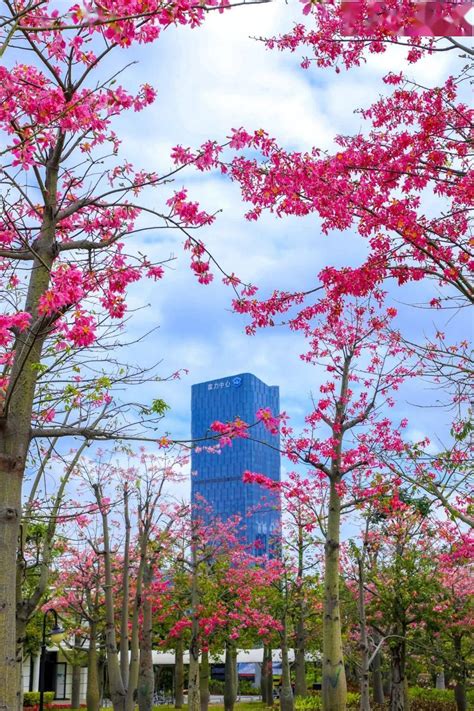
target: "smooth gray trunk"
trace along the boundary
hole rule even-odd
[[[358,560],[358,604],[359,620],[360,640],[359,644],[360,648],[360,711],[370,711],[369,678],[369,653],[365,606],[364,585],[364,562],[360,557]]]
[[[198,574],[198,564],[196,546],[192,541],[191,550],[191,568],[192,572],[191,579],[191,635],[189,651],[188,686],[188,711],[200,711],[199,659],[199,614],[198,609],[199,603]]]
[[[280,707],[281,711],[294,711],[294,701],[291,683],[290,667],[288,653],[288,641],[287,620],[285,615],[281,621],[282,625],[282,629],[280,633],[281,646],[282,668],[280,699]]]
[[[375,655],[372,665],[372,676],[373,696],[375,704],[381,705],[385,702],[385,698],[383,684],[383,680],[381,666],[381,654],[380,649]],[[377,639],[375,641],[377,644]]]
[[[120,672],[124,688],[128,688],[129,682],[129,603],[130,546],[131,526],[129,512],[129,495],[127,483],[123,488],[124,508],[125,536],[123,551],[122,576],[121,586],[122,602],[122,606],[120,618],[120,642],[119,646],[120,662]]]
[[[175,660],[174,679],[175,701],[174,706],[178,709],[182,709],[184,702],[184,670],[183,655],[184,647],[182,639],[177,639],[175,649]]]
[[[201,711],[207,711],[208,709],[210,699],[209,684],[210,674],[209,655],[208,651],[204,651],[201,653],[200,674],[200,699]]]
[[[152,602],[147,588],[142,606],[142,631],[140,639],[140,647],[139,670],[137,696],[139,711],[151,711],[153,707],[154,677],[152,654]],[[148,587],[151,582],[151,571],[147,565],[144,578],[145,586]]]
[[[237,651],[234,645],[229,642],[226,642],[225,653],[225,671],[224,694],[224,711],[233,711],[237,696],[237,684],[238,680],[237,673]]]
[[[78,664],[74,664],[72,668],[71,693],[71,709],[80,709],[81,687],[81,666]]]
[[[88,661],[87,670],[88,668],[86,696],[87,711],[99,711],[101,698],[99,669],[97,649],[97,632],[95,622],[89,622],[89,638]]]
[[[457,711],[467,711],[467,697],[466,693],[467,665],[462,653],[462,638],[460,635],[456,635],[453,641],[456,663],[456,684],[454,690],[454,694]]]
[[[261,683],[262,702],[267,706],[273,706],[273,676],[272,653],[272,648],[268,645],[264,645],[262,666]]]
[[[296,630],[295,661],[294,665],[295,675],[295,697],[307,697],[305,650],[306,635],[303,611],[302,609],[298,611],[298,618],[296,624]]]
[[[340,528],[341,505],[336,486],[339,480],[331,477],[330,484],[330,495],[328,513],[327,533],[325,545],[324,596],[323,631],[322,689],[323,711],[345,711],[347,699],[347,687],[344,663],[341,626],[339,588]]]
[[[307,697],[306,671],[305,654],[306,639],[305,620],[306,616],[304,590],[303,591],[304,573],[304,538],[303,525],[299,519],[298,526],[298,557],[296,614],[295,629],[295,661],[294,665],[295,677],[295,697]]]

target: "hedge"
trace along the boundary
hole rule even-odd
[[[23,707],[31,707],[39,705],[40,701],[40,691],[36,692],[25,692],[23,696]],[[48,691],[43,693],[44,704],[46,705],[51,704],[54,700],[55,692]]]

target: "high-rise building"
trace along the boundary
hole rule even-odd
[[[255,484],[247,484],[242,481],[243,471],[248,470],[262,474],[276,481],[280,481],[280,466],[279,435],[272,434],[259,422],[255,427],[251,427],[249,439],[236,438],[218,454],[200,451],[192,453],[192,499],[195,503],[201,497],[211,506],[214,516],[225,519],[237,514],[243,517],[243,530],[246,541],[258,553],[271,553],[279,537],[281,529],[281,515],[278,496]],[[238,417],[248,424],[256,423],[256,412],[261,408],[269,408],[274,415],[279,414],[279,387],[267,385],[249,372],[192,385],[192,440],[215,436],[209,427],[214,421],[229,422]],[[201,443],[208,446],[215,444],[215,440],[210,439]]]

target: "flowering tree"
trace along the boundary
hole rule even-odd
[[[219,561],[210,565],[207,574],[207,585],[204,590],[200,623],[201,631],[202,649],[204,653],[217,649],[225,648],[225,662],[226,668],[224,692],[224,708],[228,711],[233,711],[238,689],[237,668],[237,644],[240,649],[251,647],[269,636],[272,630],[279,628],[279,622],[271,613],[267,599],[267,590],[280,578],[281,572],[279,561],[269,561],[264,557],[250,554],[244,545],[232,546],[227,556],[221,556]]]
[[[398,284],[430,278],[457,294],[463,303],[473,303],[472,272],[474,268],[469,243],[470,182],[467,128],[470,122],[469,107],[457,97],[465,76],[462,72],[458,79],[450,78],[441,86],[429,89],[415,84],[398,75],[389,74],[383,81],[396,87],[392,95],[383,98],[361,113],[368,126],[366,132],[352,137],[337,137],[338,151],[328,156],[316,147],[306,153],[289,153],[263,130],[250,133],[242,129],[232,131],[229,144],[232,149],[250,149],[260,155],[261,159],[239,155],[227,161],[221,157],[222,147],[209,143],[199,151],[207,150],[208,160],[206,166],[217,165],[241,186],[243,200],[253,205],[246,217],[254,221],[266,210],[281,216],[319,214],[323,233],[355,227],[361,236],[369,241],[369,255],[362,265],[338,269],[328,265],[319,273],[319,284],[293,295],[276,289],[269,299],[255,300],[256,289],[245,289],[234,305],[236,312],[251,314],[253,326],[272,325],[275,316],[289,311],[292,306],[305,302],[315,291],[330,295],[336,309],[342,295],[365,296],[376,291],[387,278]],[[440,197],[441,212],[435,216],[426,212],[422,199],[428,189]],[[198,159],[191,150],[176,147],[174,155],[177,164]],[[328,301],[320,300],[305,307],[322,310],[329,307]],[[431,306],[440,307],[441,299],[432,297]]]
[[[88,711],[99,711],[101,698],[100,679],[100,663],[101,655],[99,649],[103,647],[104,635],[104,578],[103,561],[94,550],[87,550],[82,547],[69,544],[57,562],[52,590],[55,596],[46,604],[48,608],[54,607],[61,615],[62,623],[75,639],[79,638],[87,642],[87,680],[86,699]]]
[[[1,286],[6,308],[0,319],[1,376],[0,477],[0,596],[3,602],[0,612],[0,707],[15,708],[19,691],[13,670],[15,662],[15,592],[6,571],[13,570],[18,535],[23,475],[31,440],[77,436],[90,440],[124,437],[127,424],[127,437],[146,437],[145,425],[153,430],[164,411],[160,400],[141,405],[112,403],[113,383],[130,384],[157,377],[144,366],[132,367],[117,361],[110,351],[125,342],[122,334],[127,312],[126,297],[128,287],[142,278],[161,280],[167,255],[156,264],[126,243],[141,231],[162,228],[183,230],[195,273],[205,283],[204,247],[192,235],[191,230],[211,223],[213,218],[187,199],[185,191],[163,196],[162,207],[150,207],[144,195],[147,188],[157,188],[174,177],[175,169],[160,175],[132,165],[120,152],[120,140],[113,128],[114,119],[126,110],[141,111],[155,100],[155,91],[149,84],[129,90],[120,84],[121,69],[111,73],[105,66],[109,56],[134,44],[154,42],[172,24],[199,26],[209,9],[228,6],[227,0],[211,0],[207,3],[147,1],[123,2],[117,0],[58,8],[56,2],[12,0],[4,3],[0,25],[0,47],[6,61],[0,70],[0,129],[5,140],[2,155],[2,216],[0,222]],[[25,53],[22,63],[8,53],[13,45]],[[107,406],[99,425],[96,406]]]
[[[51,570],[58,552],[64,544],[57,536],[58,521],[67,509],[67,516],[73,516],[78,513],[82,513],[82,507],[76,510],[65,501],[68,483],[84,450],[88,444],[87,439],[70,458],[60,459],[54,452],[55,444],[54,439],[47,450],[40,449],[41,462],[37,460],[37,469],[26,501],[23,508],[19,542],[17,554],[16,579],[16,596],[17,678],[21,687],[23,660],[23,650],[27,626],[48,590]],[[62,476],[57,490],[51,500],[42,489],[42,480],[51,466],[62,467]],[[35,540],[34,550],[30,549],[32,536]]]
[[[382,501],[378,509],[381,514],[378,525],[373,525],[365,536],[366,568],[364,575],[368,624],[380,637],[379,646],[386,645],[390,656],[391,679],[390,706],[391,711],[402,711],[407,708],[407,671],[409,652],[419,653],[420,649],[412,635],[429,624],[433,614],[433,600],[438,596],[437,541],[435,535],[436,523],[410,503],[404,503],[401,493],[398,506]]]
[[[278,623],[266,608],[264,590],[281,574],[277,560],[269,561],[264,557],[252,554],[242,539],[244,524],[238,515],[223,521],[214,515],[211,507],[203,500],[195,502],[188,518],[183,520],[181,532],[176,538],[177,549],[169,573],[172,583],[172,622],[165,645],[173,646],[187,634],[189,638],[188,708],[197,711],[208,706],[208,674],[209,652],[214,648],[226,650],[226,678],[225,707],[233,709],[237,688],[235,651],[237,640],[246,639],[249,634],[265,637]]]
[[[277,482],[263,475],[247,471],[243,475],[244,482],[258,484],[274,494],[278,492],[281,505],[283,530],[278,534],[282,539],[274,547],[280,552],[282,567],[281,579],[278,583],[279,594],[277,599],[283,619],[281,632],[286,632],[286,645],[290,642],[295,651],[294,671],[295,683],[294,688],[295,696],[305,697],[307,692],[305,654],[310,638],[309,629],[311,616],[315,615],[315,573],[319,568],[324,532],[325,511],[321,498],[321,481],[312,477],[304,477],[296,472],[289,472],[287,480]],[[277,428],[277,421],[267,409],[259,414],[268,427]],[[292,691],[288,673],[288,688],[281,690],[292,696]],[[286,700],[280,693],[280,701],[283,709]],[[292,629],[288,630],[290,620]],[[321,612],[319,608],[318,618]]]
[[[341,515],[386,492],[390,485],[391,472],[383,465],[382,453],[402,451],[404,446],[400,435],[406,421],[396,428],[382,410],[394,404],[393,395],[405,378],[414,374],[417,370],[402,360],[406,354],[397,334],[387,328],[396,314],[393,309],[379,311],[372,304],[357,304],[347,305],[345,314],[329,319],[321,325],[315,325],[300,318],[300,326],[309,340],[309,350],[303,358],[328,372],[328,381],[320,386],[321,397],[314,402],[314,408],[306,417],[307,428],[300,434],[295,434],[281,416],[262,416],[263,424],[272,429],[280,425],[284,453],[294,463],[302,463],[310,469],[319,485],[319,500],[323,513],[320,519],[325,541],[323,635],[323,701],[325,709],[344,709],[346,702],[346,687],[341,630],[341,615],[339,597],[340,535]],[[226,427],[216,422],[214,428],[223,433],[221,444],[231,435],[237,437],[244,426],[240,422],[233,432],[231,423]],[[303,488],[300,495],[308,497]],[[250,436],[248,426],[244,436]]]
[[[165,487],[170,481],[179,481],[179,469],[186,463],[179,454],[175,460],[170,459],[164,460],[143,452],[136,463],[124,468],[103,460],[95,464],[85,462],[82,466],[84,477],[92,488],[100,524],[101,536],[96,548],[97,553],[100,549],[104,562],[104,594],[106,625],[106,644],[110,691],[114,709],[130,710],[134,708],[140,668],[140,623],[146,623],[146,629],[142,629],[142,679],[152,666],[151,653],[151,599],[153,579],[154,564],[166,542],[167,533],[182,514],[179,506],[166,506]],[[114,523],[111,498],[107,494],[107,489],[115,483],[118,489],[112,499],[123,499],[123,516],[124,540],[120,568],[119,580],[115,580],[117,560],[112,532]],[[115,618],[118,613],[116,589],[113,584],[119,584],[121,601],[120,616],[120,643],[118,646]],[[136,510],[133,520],[131,509],[134,499]],[[149,688],[150,706],[153,691]],[[149,665],[145,668],[145,655]]]
[[[440,528],[440,552],[438,558],[438,578],[440,589],[434,609],[435,614],[428,624],[435,660],[451,673],[455,683],[455,698],[458,711],[465,711],[468,707],[466,695],[466,686],[469,673],[469,661],[472,648],[470,633],[473,623],[472,597],[474,592],[472,570],[474,554],[473,538],[472,533],[460,532],[456,526],[450,523],[444,523]]]
[[[69,607],[75,614],[77,628],[88,625],[91,653],[89,663],[93,667],[91,680],[95,680],[98,625],[102,623],[109,676],[110,695],[115,709],[133,708],[139,687],[141,708],[152,706],[153,688],[147,682],[153,670],[151,654],[151,599],[168,588],[159,571],[164,549],[168,548],[171,528],[181,515],[180,506],[168,505],[166,489],[170,482],[179,481],[181,467],[187,463],[181,455],[161,457],[142,451],[135,455],[130,452],[125,466],[115,459],[121,452],[111,455],[103,452],[94,463],[82,457],[80,463],[82,513],[62,518],[63,536],[79,542],[77,546],[66,551],[65,564],[59,565],[59,573],[56,583],[59,594],[52,602],[53,606],[63,610],[67,617]],[[91,686],[91,704],[98,704],[96,688]],[[83,558],[88,563],[84,570]]]
[[[470,7],[468,3],[418,2],[414,0],[390,0],[382,3],[375,0],[360,0],[356,2],[332,0],[321,4],[309,1],[303,3],[303,14],[309,17],[310,23],[298,23],[290,32],[267,40],[268,47],[291,51],[308,50],[310,55],[304,59],[303,66],[334,67],[339,71],[342,64],[345,68],[360,65],[367,53],[382,54],[391,43],[408,47],[407,58],[409,62],[415,62],[426,53],[432,54],[460,49],[472,55],[469,43],[453,37],[468,38],[472,32],[472,26],[467,17]]]
[[[275,288],[269,297],[260,296],[255,286],[239,286],[237,277],[232,280],[241,293],[234,303],[235,312],[249,315],[248,334],[261,327],[271,327],[284,318],[292,330],[304,329],[307,321],[338,317],[347,298],[381,297],[384,283],[395,287],[424,280],[432,287],[427,298],[432,309],[473,304],[472,273],[474,265],[470,240],[471,180],[468,128],[472,121],[470,109],[462,97],[470,68],[461,65],[457,77],[450,76],[437,87],[425,87],[400,74],[389,73],[384,79],[387,94],[361,112],[363,127],[357,135],[336,137],[337,150],[329,153],[313,147],[304,152],[289,152],[263,130],[232,129],[227,146],[231,155],[219,144],[207,142],[197,153],[179,146],[173,151],[176,164],[195,161],[198,169],[216,167],[240,185],[243,200],[251,205],[246,218],[255,220],[268,211],[280,217],[319,215],[323,234],[335,240],[337,232],[356,232],[367,242],[367,256],[361,264],[339,267],[327,265],[319,272],[317,280],[292,292]],[[361,63],[368,53],[381,53],[391,43],[408,45],[408,61],[415,62],[428,53],[447,51],[473,53],[458,40],[420,36],[428,20],[414,1],[380,3],[368,1],[353,3],[305,3],[308,25],[299,24],[289,33],[267,41],[267,47],[293,51],[309,48],[311,55],[302,66],[336,67],[342,64],[348,69]],[[468,343],[453,345],[437,334],[424,343],[406,343],[407,349],[421,362],[420,374],[451,393],[448,405],[457,411],[451,427],[455,438],[469,427],[468,382],[473,375]],[[472,524],[468,505],[460,503],[466,488],[461,462],[469,459],[467,439],[464,448],[459,441],[431,463],[441,476],[434,478],[423,460],[423,445],[409,448],[399,471],[414,479],[453,514]],[[466,6],[439,3],[431,21],[439,28],[456,21],[466,35]],[[435,207],[426,199],[430,192],[438,197]],[[203,164],[202,151],[208,158]]]
[[[246,218],[256,221],[266,210],[280,216],[318,214],[324,234],[353,230],[366,240],[368,256],[363,263],[339,268],[327,264],[319,273],[317,281],[290,293],[276,287],[269,297],[259,297],[257,287],[242,286],[233,310],[251,317],[246,331],[251,334],[258,328],[271,326],[284,318],[291,329],[312,336],[313,351],[303,357],[310,361],[336,352],[340,360],[330,366],[337,382],[324,386],[322,403],[307,420],[312,427],[329,426],[333,436],[324,442],[310,430],[290,444],[288,455],[313,467],[329,480],[326,546],[325,639],[323,684],[325,709],[345,708],[341,642],[337,581],[341,497],[348,494],[345,482],[349,478],[355,502],[371,497],[365,481],[356,481],[359,472],[386,472],[398,487],[406,467],[393,467],[393,459],[404,453],[409,461],[408,479],[417,481],[453,513],[468,521],[470,509],[455,499],[459,487],[463,488],[465,472],[458,464],[469,460],[459,445],[453,448],[454,458],[439,455],[433,462],[434,475],[418,447],[406,447],[383,416],[377,432],[377,398],[385,399],[388,388],[369,380],[384,361],[377,355],[366,371],[372,374],[357,381],[369,390],[375,385],[375,400],[369,395],[354,407],[346,393],[351,390],[352,366],[360,355],[358,339],[349,346],[342,328],[351,299],[371,296],[384,301],[383,284],[398,286],[429,279],[434,286],[428,298],[431,308],[441,308],[446,300],[461,306],[472,304],[472,256],[469,226],[471,179],[467,129],[471,122],[471,111],[461,97],[469,70],[462,65],[456,77],[450,76],[437,87],[425,87],[399,74],[389,73],[384,80],[388,94],[361,112],[364,124],[358,135],[336,137],[337,150],[329,153],[310,146],[306,152],[289,152],[263,130],[232,129],[225,147],[208,141],[197,153],[177,145],[173,155],[177,165],[194,161],[200,170],[216,167],[240,185],[243,200],[251,205]],[[381,53],[389,43],[408,44],[408,60],[413,63],[428,53],[461,50],[473,54],[464,43],[448,38],[419,37],[432,19],[439,30],[456,21],[467,35],[466,7],[439,4],[436,17],[422,17],[416,2],[358,3],[304,3],[309,25],[297,25],[290,33],[267,41],[268,47],[294,51],[308,47],[312,56],[303,62],[304,67],[357,66],[367,53]],[[454,369],[456,381],[461,384],[473,368],[464,356],[464,347],[453,356],[452,347],[403,347],[400,334],[391,334],[399,354],[417,354],[418,373],[439,376],[439,370]],[[354,438],[368,450],[352,448],[346,464],[343,445],[359,425],[375,426],[368,438]],[[453,424],[454,433],[464,430],[465,417],[458,417]],[[426,196],[431,193],[437,196],[437,206],[426,206]],[[326,330],[333,329],[334,339],[326,339]],[[374,497],[383,493],[376,486],[371,490]],[[238,278],[231,281],[239,288]]]

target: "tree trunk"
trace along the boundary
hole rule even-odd
[[[80,709],[81,693],[81,672],[82,670],[80,664],[74,664],[72,668],[72,675],[71,698],[71,709]]]
[[[103,549],[105,584],[104,588],[106,629],[105,633],[107,662],[110,693],[114,711],[126,711],[126,702],[127,692],[124,686],[121,674],[118,653],[115,626],[115,608],[113,588],[113,577],[107,514],[102,504],[102,493],[98,485],[93,485],[102,520],[103,540]]]
[[[339,587],[340,524],[340,500],[336,489],[337,479],[333,476],[330,481],[330,494],[327,527],[327,535],[325,545],[324,599],[323,634],[322,691],[324,711],[345,711],[347,700],[347,689],[343,655],[340,614]]]
[[[288,655],[288,642],[287,619],[285,615],[281,621],[282,625],[282,629],[280,633],[281,647],[282,670],[280,699],[280,707],[281,711],[294,711],[294,704],[293,693],[291,683],[290,667]]]
[[[461,635],[454,635],[453,643],[455,654],[455,677],[456,681],[454,693],[457,711],[467,711],[466,678],[467,680],[467,666],[464,658],[462,654],[462,639]]]
[[[26,623],[23,617],[19,618],[18,611],[18,598],[17,600],[16,629],[17,642],[16,659],[17,684],[20,692],[18,696],[18,704],[17,711],[22,711],[23,705],[23,671],[24,649],[24,644],[26,633]]]
[[[175,693],[175,701],[174,705],[176,709],[182,709],[184,702],[184,674],[183,651],[183,640],[180,638],[176,640],[175,653],[174,687]]]
[[[129,685],[129,607],[130,603],[129,598],[130,549],[130,542],[131,528],[129,512],[129,495],[127,483],[123,487],[124,507],[125,537],[124,543],[123,554],[121,590],[122,598],[122,607],[120,617],[120,671],[123,685],[126,689]]]
[[[384,704],[385,700],[383,685],[383,681],[381,667],[381,651],[379,650],[375,655],[373,660],[372,667],[372,679],[373,693],[374,703],[380,705]],[[378,644],[377,639],[375,639],[375,643]]]
[[[457,682],[454,689],[454,694],[456,705],[457,711],[467,711],[468,705],[467,707],[467,702],[466,687],[465,683]]]
[[[126,693],[125,707],[126,711],[134,711],[136,703],[139,674],[139,661],[140,657],[139,640],[139,632],[140,612],[142,608],[142,585],[144,572],[147,566],[146,561],[146,552],[147,542],[145,537],[141,542],[141,549],[140,562],[136,577],[136,587],[133,605],[133,612],[131,622],[130,659],[128,674],[128,686]],[[149,625],[151,637],[151,619]],[[149,614],[151,618],[151,609]],[[151,638],[150,640],[150,649],[151,647]]]
[[[97,634],[95,622],[89,622],[89,642],[87,676],[87,686],[86,695],[87,711],[99,711],[100,705],[100,697],[99,670],[97,650]]]
[[[31,275],[23,310],[31,315],[30,327],[17,335],[13,349],[13,360],[6,392],[0,406],[0,711],[16,711],[21,698],[16,671],[16,613],[17,589],[11,578],[15,572],[22,504],[22,485],[31,433],[31,419],[36,386],[39,370],[36,366],[41,360],[43,345],[48,332],[43,316],[38,311],[41,295],[49,288],[51,268],[57,253],[55,249],[58,170],[65,136],[59,131],[55,146],[50,149],[44,180],[44,202],[40,232],[35,242],[34,257],[31,264]]]
[[[237,696],[237,685],[238,681],[237,670],[237,651],[235,645],[227,641],[225,648],[225,670],[224,693],[224,711],[233,711]]]
[[[188,677],[188,707],[189,711],[200,711],[200,699],[199,676],[199,662],[198,631],[194,633],[192,632],[191,638],[189,664]]]
[[[24,457],[12,457],[0,449],[0,597],[0,711],[17,711],[21,702],[21,693],[18,681],[16,618],[16,587],[12,580],[12,573],[15,569],[16,561],[17,543],[19,535],[19,525],[21,514],[21,492],[24,467]]]
[[[407,711],[405,680],[405,641],[397,641],[391,647],[391,682],[390,705],[390,711]]]
[[[305,646],[306,636],[303,610],[298,610],[298,618],[296,623],[295,646],[295,662],[294,666],[295,672],[295,697],[306,697],[307,695],[306,673],[305,656]]]
[[[208,651],[204,651],[201,653],[200,674],[200,703],[201,711],[207,711],[209,706],[210,697],[209,686],[210,671],[209,660],[209,655]]]
[[[360,637],[360,650],[361,654],[360,663],[360,711],[370,711],[369,680],[369,653],[364,592],[364,563],[362,559],[358,557],[358,604]]]
[[[143,616],[142,623],[142,630],[140,642],[140,650],[139,673],[137,695],[139,711],[152,711],[153,704],[154,682],[154,678],[152,652],[152,602],[149,594],[148,587],[151,582],[151,573],[147,565],[144,582],[145,582],[145,598],[143,602],[142,611]]]
[[[189,652],[188,691],[188,711],[200,711],[199,669],[199,624],[198,609],[199,601],[198,578],[198,571],[196,547],[194,542],[192,542],[191,549],[191,567],[192,571],[191,580],[191,636]]]
[[[273,706],[273,676],[272,653],[272,648],[268,645],[264,645],[262,666],[261,683],[262,703],[269,707]]]
[[[307,697],[305,654],[306,633],[305,626],[305,602],[303,586],[304,566],[304,535],[302,522],[298,522],[298,556],[297,587],[295,634],[295,697]]]

